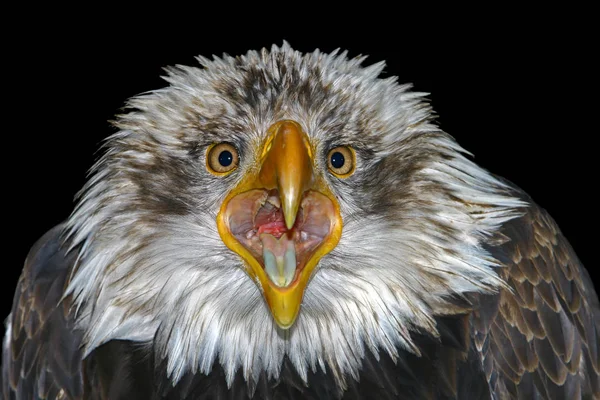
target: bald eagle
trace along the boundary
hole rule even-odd
[[[425,95],[380,74],[384,63],[363,67],[363,57],[349,59],[346,53],[299,53],[286,44],[236,57],[197,58],[202,67],[178,66],[168,69],[167,87],[133,98],[115,123],[117,132],[109,138],[70,218],[44,235],[31,249],[17,286],[3,344],[0,390],[4,399],[578,399],[600,398],[600,305],[589,275],[551,217],[515,185],[478,167],[455,141],[435,124]]]

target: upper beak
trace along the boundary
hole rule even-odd
[[[298,316],[304,293],[312,272],[321,258],[335,247],[340,239],[342,226],[338,202],[323,179],[319,178],[315,173],[311,147],[307,137],[298,123],[285,119],[270,126],[267,139],[262,148],[259,168],[251,169],[238,186],[229,193],[222,205],[217,218],[217,226],[222,239],[226,245],[245,260],[248,274],[258,281],[266,301],[277,324],[283,328],[290,328]],[[256,222],[268,196],[278,194],[283,220],[276,234],[282,237],[264,237],[265,227]],[[318,240],[314,240],[308,245],[300,240],[302,229],[316,233]],[[249,223],[257,231],[252,240],[248,239],[254,231],[238,233],[238,226],[246,227]],[[278,270],[286,279],[273,279]],[[271,219],[277,219],[277,213],[272,211]]]
[[[312,161],[310,155],[310,147],[306,138],[299,125],[295,122],[286,120],[275,124],[270,129],[273,138],[267,145],[266,151],[259,175],[259,183],[266,189],[278,189],[286,225],[288,229],[293,228],[302,196],[313,182],[313,174]]]

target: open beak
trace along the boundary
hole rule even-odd
[[[252,169],[228,195],[221,206],[217,219],[218,231],[224,243],[244,260],[248,274],[258,283],[275,320],[280,327],[286,329],[292,326],[298,315],[305,290],[314,269],[321,258],[336,246],[341,236],[342,224],[338,202],[323,179],[315,174],[312,151],[306,135],[298,123],[290,120],[276,122],[269,128],[268,137],[263,146],[258,168]]]

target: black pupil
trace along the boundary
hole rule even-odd
[[[345,160],[345,159],[342,153],[335,151],[331,156],[331,164],[333,168],[338,169],[344,166]]]
[[[219,156],[218,160],[220,165],[224,167],[227,167],[231,165],[233,161],[233,155],[230,151],[226,150],[223,150],[219,155]]]

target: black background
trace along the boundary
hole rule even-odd
[[[115,131],[108,122],[130,96],[164,86],[162,67],[175,64],[196,64],[194,56],[226,53],[234,55],[288,41],[299,51],[347,49],[350,56],[369,54],[366,64],[386,60],[385,76],[397,75],[400,82],[413,82],[415,90],[427,92],[443,129],[475,156],[475,162],[519,185],[553,216],[585,265],[595,275],[595,243],[598,229],[597,182],[597,112],[596,77],[592,75],[592,40],[581,27],[565,29],[551,21],[544,23],[509,18],[493,24],[485,19],[478,23],[437,29],[425,23],[419,28],[407,27],[401,19],[391,24],[369,19],[370,28],[356,22],[331,26],[318,17],[298,24],[250,23],[243,25],[229,24],[221,17],[213,29],[205,22],[184,21],[165,28],[161,22],[172,17],[165,10],[165,15],[147,21],[103,16],[99,22],[55,16],[24,21],[12,35],[3,51],[2,160],[4,255],[1,315],[7,315],[18,276],[30,245],[49,228],[65,219],[73,208],[73,196],[84,183],[86,172],[98,156],[97,150],[102,139]]]

